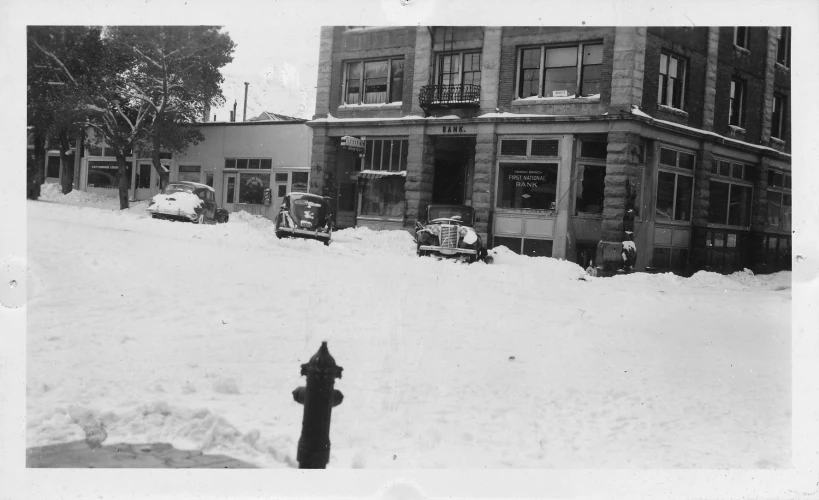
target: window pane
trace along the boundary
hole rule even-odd
[[[308,183],[309,172],[293,172],[292,175],[291,191],[296,192],[307,192],[309,188]]]
[[[584,53],[583,56],[583,64],[586,65],[602,64],[602,57],[603,47],[602,43],[597,45],[585,45],[583,48]]]
[[[742,167],[744,167],[740,164],[732,164],[732,170],[731,177],[739,179],[743,178],[742,177]]]
[[[87,178],[87,187],[118,189],[118,168],[117,161],[99,161],[89,162]],[[127,188],[131,188],[131,179],[132,167],[130,163],[126,163],[126,177],[128,181]]]
[[[201,177],[200,173],[201,167],[197,165],[190,165],[186,166],[179,166],[178,179],[176,180],[183,181],[200,182]]]
[[[246,169],[248,164],[248,160],[246,159],[238,159],[237,158],[236,163],[237,168],[242,169]]]
[[[592,66],[584,66],[580,94],[582,96],[588,96],[600,94],[600,89],[602,81],[602,65],[594,65]]]
[[[363,102],[366,104],[374,104],[386,102],[387,81],[387,75],[388,61],[375,61],[364,63],[364,98]]]
[[[751,196],[752,188],[745,186],[732,185],[731,190],[728,224],[742,226],[750,226]]]
[[[390,170],[401,170],[401,159],[400,159],[402,140],[392,140],[392,148],[390,162]]]
[[[557,164],[501,164],[499,184],[500,195],[498,200],[499,208],[545,209],[554,209],[556,197],[557,172],[558,168]]]
[[[755,180],[755,167],[752,165],[744,165],[743,172],[743,178],[744,180],[753,181]]]
[[[363,163],[363,169],[365,170],[372,169],[373,162],[372,160],[373,156],[374,140],[366,140],[365,145],[365,155]]]
[[[604,197],[606,167],[602,165],[580,165],[578,168],[579,172],[576,182],[577,183],[576,212],[590,214],[602,214]]]
[[[665,54],[661,53],[660,62],[660,71],[659,71],[661,75],[667,75],[668,73],[668,56]]]
[[[263,194],[264,190],[270,187],[270,174],[242,173],[239,177],[239,203],[252,204],[263,204]]]
[[[544,97],[554,97],[555,92],[562,94],[560,91],[565,91],[567,96],[574,96],[576,92],[577,80],[577,70],[575,66],[570,67],[554,68],[547,68],[544,73]]]
[[[679,175],[677,181],[676,205],[675,210],[675,220],[682,221],[689,221],[691,215],[690,211],[693,192],[693,177]]]
[[[682,153],[682,151],[679,155],[679,167],[684,169],[693,170],[695,161],[695,155],[687,153]]]
[[[607,157],[607,142],[595,141],[582,141],[580,155],[585,158],[596,158],[605,160]]]
[[[501,140],[501,155],[508,156],[525,156],[527,153],[527,140]]]
[[[347,64],[347,94],[346,103],[359,104],[360,92],[361,64],[360,62]]]
[[[559,140],[532,140],[531,156],[558,156],[558,148]]]
[[[213,187],[214,185],[214,175],[213,173],[209,173],[207,174],[206,175],[206,185]]]
[[[234,198],[235,186],[236,178],[233,176],[229,176],[227,184],[227,198],[226,203],[230,204],[234,203]]]
[[[288,173],[275,173],[274,178],[275,182],[282,182],[286,183],[288,180]]]
[[[378,216],[396,218],[403,217],[404,209],[404,187],[405,179],[402,177],[391,177],[378,179],[367,179],[362,192],[362,198],[361,215]]]
[[[729,183],[726,183],[710,181],[709,205],[708,222],[716,224],[726,224],[727,221],[728,209]]]
[[[673,214],[675,174],[664,172],[658,172],[658,181],[656,205],[656,220],[673,220]]]
[[[766,224],[776,227],[779,227],[781,220],[782,198],[782,193],[770,192],[767,193],[767,217]]]
[[[225,159],[225,168],[236,168],[236,159]]]
[[[404,60],[402,59],[392,60],[391,67],[390,101],[391,102],[401,102],[403,97],[403,86]]]
[[[248,168],[253,169],[259,169],[260,163],[260,159],[249,159],[248,162]]]
[[[382,151],[381,170],[390,170],[391,148],[393,141],[389,140],[384,140],[382,147]]]
[[[270,170],[272,167],[272,159],[261,159],[260,166],[261,170],[262,169]]]
[[[677,152],[666,148],[661,148],[660,159],[660,164],[671,166],[677,166]]]
[[[577,64],[577,46],[573,47],[568,47],[548,49],[546,50],[545,59],[545,68],[567,67],[568,66],[576,68]]]
[[[401,161],[399,170],[406,170],[407,166],[408,148],[408,140],[401,140]]]
[[[382,168],[381,161],[381,157],[382,145],[384,141],[380,140],[373,140],[373,149],[372,164],[371,169],[376,170],[381,170]]]
[[[731,165],[729,162],[725,161],[719,161],[719,175],[726,176],[730,176],[731,169]]]

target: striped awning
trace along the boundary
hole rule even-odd
[[[394,171],[372,170],[365,170],[358,173],[357,176],[360,178],[373,179],[389,177],[406,177],[406,171]]]

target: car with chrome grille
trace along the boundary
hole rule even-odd
[[[473,207],[458,205],[432,204],[427,207],[424,220],[416,222],[415,238],[418,256],[437,256],[443,258],[454,258],[470,263],[480,260],[490,264],[492,260],[483,244],[481,236],[474,230],[475,214]]]
[[[328,246],[331,240],[333,227],[332,216],[328,198],[314,194],[299,192],[291,192],[283,198],[275,223],[275,234],[277,238],[293,237],[319,240]]]

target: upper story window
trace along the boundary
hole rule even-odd
[[[791,39],[790,34],[790,27],[779,27],[777,30],[777,49],[776,62],[786,67],[790,67],[790,43]]]
[[[480,85],[481,75],[481,52],[464,53],[459,53],[439,54],[437,59],[436,70],[436,83],[439,85]]]
[[[667,53],[662,53],[660,59],[658,99],[658,104],[672,107],[678,109],[682,109],[684,104],[685,81],[686,63],[685,59],[678,56]]]
[[[735,46],[743,48],[747,50],[748,48],[748,41],[749,27],[734,27],[734,40],[733,42]]]
[[[732,78],[730,86],[730,100],[729,113],[729,124],[740,128],[744,126],[745,88],[746,86],[744,81],[737,78]]]
[[[344,104],[378,104],[398,102],[402,101],[403,89],[404,57],[386,59],[348,62],[345,66],[345,75]]]
[[[779,139],[784,139],[784,133],[786,97],[781,94],[774,94],[773,99],[772,119],[771,128],[771,137]]]
[[[603,44],[599,43],[586,43],[565,47],[553,47],[545,46],[521,48],[519,52],[519,66],[517,86],[517,94],[518,98],[539,97],[567,97],[599,95],[601,86],[602,60]]]

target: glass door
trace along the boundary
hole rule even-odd
[[[224,176],[223,190],[222,203],[222,207],[232,213],[235,211],[237,180],[237,173],[229,173]]]
[[[273,200],[272,214],[278,214],[278,212],[284,197],[289,191],[289,172],[278,172],[280,173],[275,173],[273,191]]]

